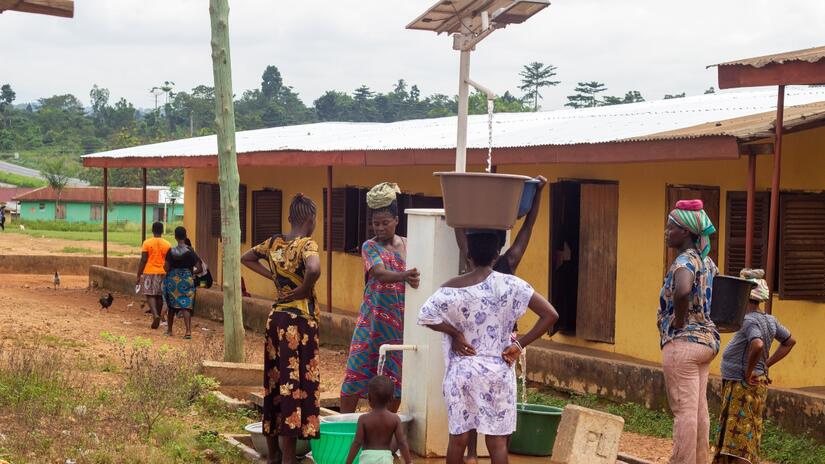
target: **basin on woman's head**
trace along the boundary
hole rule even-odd
[[[541,405],[517,403],[517,421],[516,430],[511,436],[509,444],[509,452],[516,454],[535,456],[551,456],[558,427],[561,420],[562,409]]]
[[[512,228],[516,221],[525,184],[530,178],[525,176],[505,174],[465,172],[435,172],[441,181],[447,225],[454,228],[474,228],[508,230]]]
[[[245,430],[250,434],[253,446],[260,456],[264,457],[268,457],[268,447],[266,442],[266,438],[263,434],[262,429],[262,421],[246,425]],[[296,456],[304,456],[310,452],[310,444],[308,440],[297,440],[296,447]]]

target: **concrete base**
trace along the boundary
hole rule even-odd
[[[256,386],[261,384],[263,379],[263,364],[235,363],[212,361],[202,361],[202,375],[214,378],[223,386]]]
[[[611,464],[615,463],[618,453],[620,439],[624,424],[624,418],[574,405],[567,405],[564,409],[554,444],[551,463],[556,464]]]
[[[86,256],[58,256],[3,255],[0,265],[0,274],[53,275],[56,271],[63,275],[87,275],[91,266],[102,264],[102,257]],[[139,263],[139,258],[125,257],[109,257],[109,268],[132,272],[133,279]]]

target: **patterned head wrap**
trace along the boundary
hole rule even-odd
[[[396,200],[397,194],[402,192],[396,183],[383,182],[373,187],[367,194],[366,200],[369,208],[374,210],[388,207]]]
[[[764,270],[760,269],[751,269],[745,268],[740,271],[740,277],[751,281],[756,284],[750,294],[750,299],[761,302],[769,300],[770,292],[767,282],[764,278],[765,274]]]
[[[689,231],[699,237],[695,244],[703,259],[707,256],[711,250],[710,241],[710,236],[717,231],[703,208],[703,204],[702,200],[684,200],[676,202],[675,209],[669,214],[669,220],[673,222],[680,227]]]

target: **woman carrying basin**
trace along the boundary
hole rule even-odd
[[[492,269],[499,252],[499,238],[494,230],[469,230],[467,234],[467,253],[473,270],[447,282],[429,298],[419,313],[418,323],[445,334],[443,344],[446,368],[443,389],[448,411],[449,441],[447,455],[447,464],[461,464],[472,431],[485,435],[492,464],[507,464],[507,437],[516,430],[516,379],[512,366],[524,348],[549,330],[558,319],[558,314],[549,302],[524,281],[517,277],[496,272]],[[529,308],[540,317],[527,333],[512,341],[511,334],[514,324]]]
[[[400,190],[396,184],[384,182],[373,187],[367,194],[367,205],[369,209],[371,223],[375,236],[363,243],[361,253],[364,260],[366,285],[363,300],[350,347],[346,372],[341,391],[341,413],[355,412],[359,399],[368,398],[368,382],[376,376],[380,346],[386,344],[402,344],[405,284],[409,283],[411,287],[417,288],[419,283],[419,272],[415,269],[406,270],[406,239],[395,234],[399,222],[397,196]],[[383,374],[391,379],[395,387],[393,398],[387,408],[393,412],[398,412],[401,395],[401,352],[389,352],[387,356]]]

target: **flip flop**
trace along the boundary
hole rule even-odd
[[[160,318],[158,317],[159,318],[154,318],[152,323],[151,325],[151,329],[156,329],[159,327],[160,323]]]
[[[182,337],[184,338],[182,339],[191,340],[192,338],[192,336],[190,335],[186,335]]]

